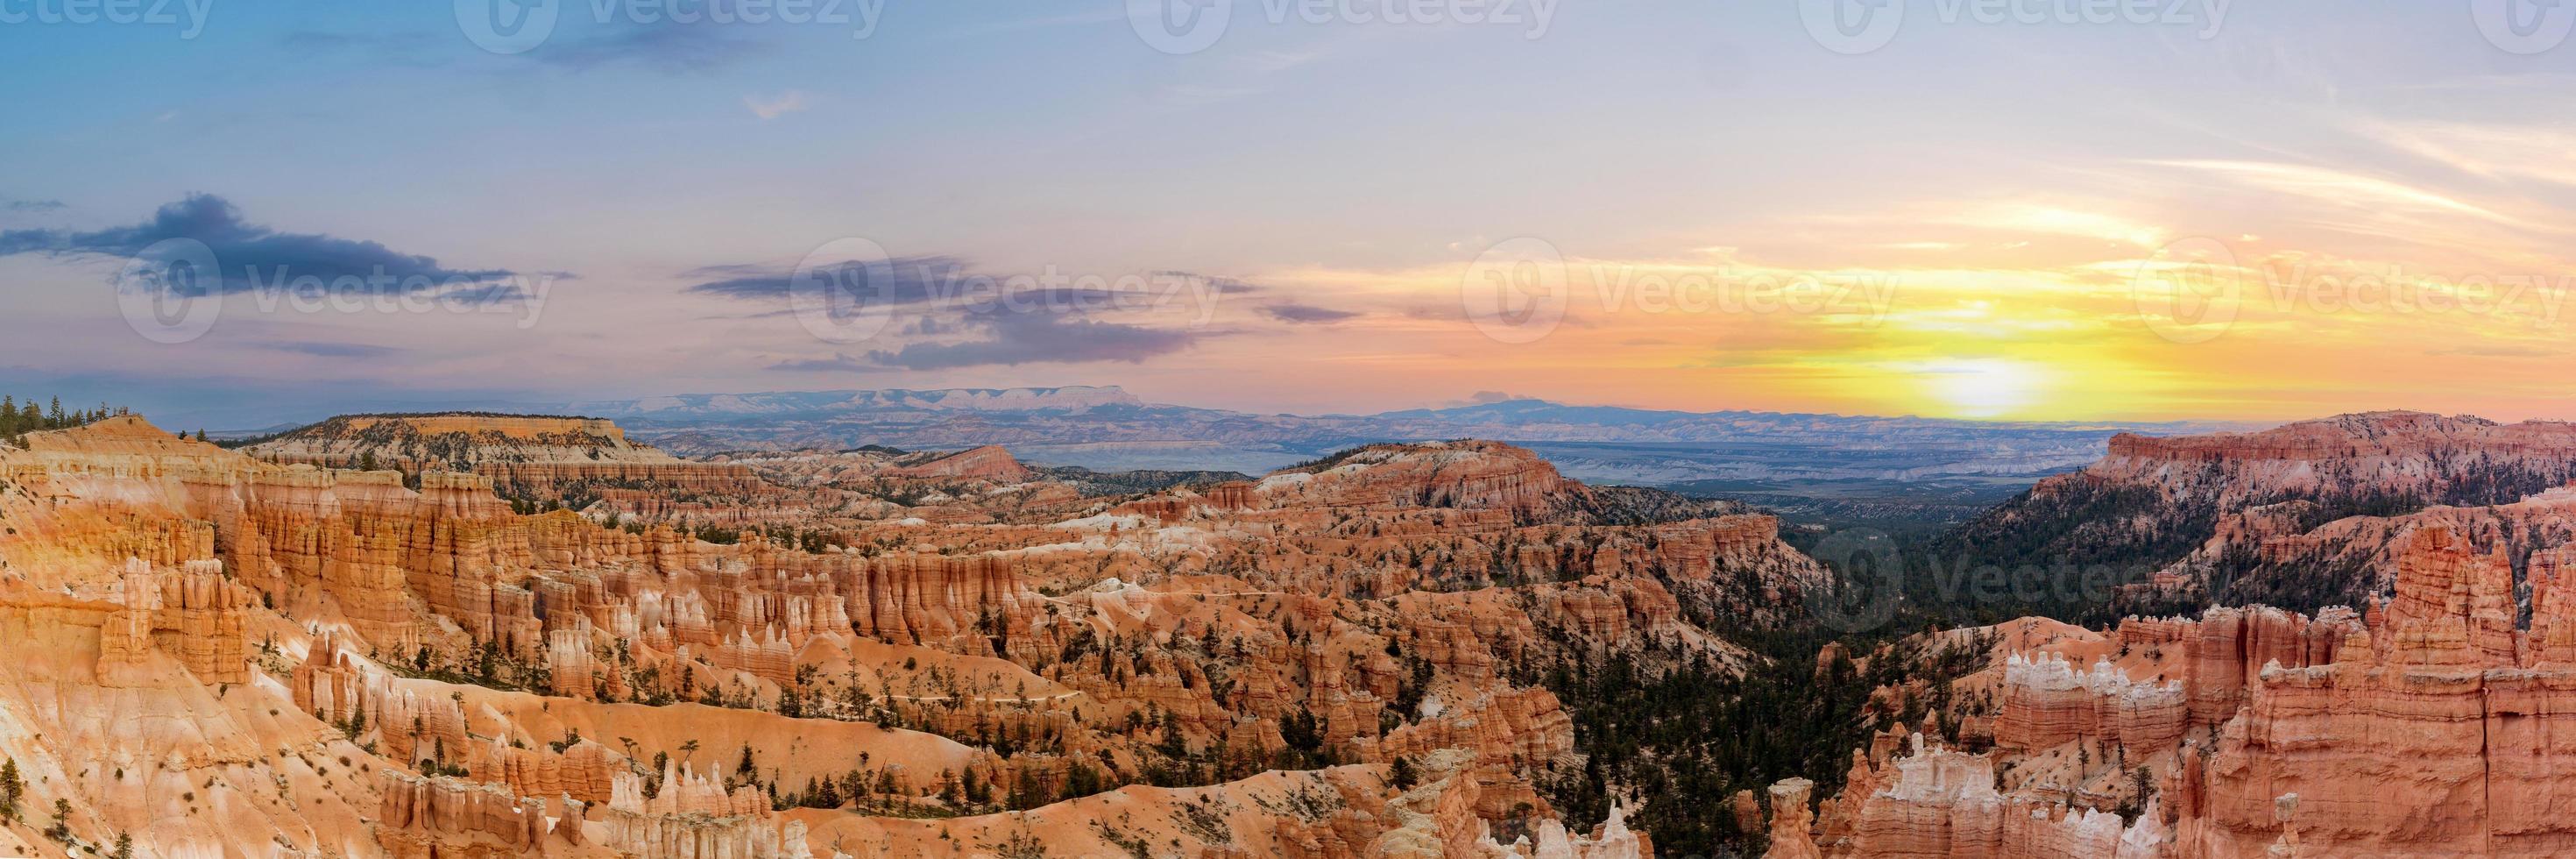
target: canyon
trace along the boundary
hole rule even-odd
[[[1722,632],[1777,627],[1829,574],[1780,541],[1777,521],[1730,506],[1583,486],[1522,449],[1480,441],[1376,446],[1265,477],[1106,495],[1041,477],[996,447],[946,454],[804,451],[687,461],[629,441],[605,420],[482,415],[353,415],[234,450],[169,434],[124,414],[0,447],[0,627],[26,656],[0,668],[0,749],[24,781],[0,849],[54,855],[126,844],[142,855],[385,855],[885,856],[950,855],[1652,856],[1652,838],[1620,818],[1562,822],[1539,786],[1573,761],[1574,724],[1536,676],[1549,667],[1647,648],[1724,666],[1750,658]]]
[[[2563,424],[2508,425],[2411,413],[2368,413],[2245,435],[2115,440],[2101,463],[2043,484],[1999,513],[2061,538],[2057,506],[2107,487],[2152,498],[2120,527],[2147,531],[2190,523],[2193,510],[2220,510],[2216,525],[2186,557],[2120,595],[2207,598],[2211,559],[2225,557],[2255,579],[2360,596],[2302,614],[2263,604],[2206,607],[2185,615],[2134,615],[2094,630],[2040,617],[1916,635],[1900,644],[1918,651],[1955,651],[1978,669],[1944,681],[1920,724],[1889,723],[1852,757],[1839,794],[1818,801],[1814,814],[1779,804],[1812,789],[1802,778],[1772,788],[1769,856],[2149,857],[2563,855],[2576,850],[2576,826],[2548,812],[2571,787],[2557,723],[2576,703],[2576,597],[2568,572],[2576,547],[2560,523],[2576,434]],[[1922,698],[1932,691],[1917,683],[1879,690],[1888,699]],[[2448,505],[2441,500],[2492,501],[2498,492],[2528,493],[2504,503]],[[2372,512],[2323,517],[2318,511],[2358,507]]]
[[[0,635],[21,643],[0,674],[0,851],[37,855],[712,856],[1648,857],[1663,841],[1776,857],[2140,857],[2552,855],[2576,851],[2576,828],[2553,814],[2575,746],[2557,738],[2576,693],[2576,447],[2561,427],[2375,412],[2248,434],[2111,440],[2101,462],[2043,483],[1965,529],[2054,550],[2124,534],[2173,552],[2110,596],[2121,617],[2092,625],[2041,616],[1948,626],[1903,613],[1890,628],[1830,629],[1809,608],[1842,588],[1773,518],[1742,503],[1574,481],[1529,448],[1478,439],[1362,445],[1252,477],[1219,471],[1104,473],[1025,466],[1007,447],[796,449],[675,457],[600,419],[486,414],[352,415],[227,449],[115,414],[0,445]],[[1730,757],[1707,746],[1804,707],[1815,723]],[[2325,603],[2287,607],[2246,599],[2250,582]]]

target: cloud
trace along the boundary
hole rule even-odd
[[[808,107],[805,94],[800,90],[791,89],[766,99],[746,94],[743,100],[745,105],[754,115],[763,120],[771,120],[787,113],[804,111]]]
[[[915,370],[935,370],[979,366],[1054,363],[1122,362],[1135,363],[1184,349],[1196,342],[1195,332],[1093,321],[1054,314],[1029,312],[969,316],[966,323],[987,333],[987,339],[953,343],[912,343],[896,351],[870,351],[868,358],[873,364]]]
[[[1357,312],[1295,304],[1280,305],[1269,305],[1258,308],[1260,312],[1280,321],[1297,324],[1333,323],[1363,315]]]
[[[770,365],[769,370],[805,372],[884,372],[891,368],[858,357],[838,352],[827,358],[799,359],[786,360]]]
[[[202,242],[217,262],[210,281],[197,282],[190,291],[195,294],[225,294],[247,291],[257,285],[300,281],[311,277],[335,291],[406,292],[427,287],[470,288],[491,296],[514,295],[517,287],[501,282],[519,274],[507,269],[459,269],[443,267],[431,256],[400,253],[377,242],[313,234],[285,233],[244,221],[238,209],[222,197],[193,193],[182,200],[161,206],[151,218],[135,225],[85,232],[40,229],[0,231],[0,256],[34,253],[62,256],[131,257],[166,253],[155,244],[176,238]]]
[[[956,256],[924,255],[892,258],[884,267],[893,279],[885,284],[866,283],[866,272],[876,267],[856,261],[842,261],[816,266],[813,270],[840,283],[859,284],[859,290],[873,290],[872,299],[893,306],[920,304],[947,297],[941,288],[946,279],[942,274],[962,270],[967,264]],[[751,264],[728,264],[702,267],[682,274],[688,279],[711,278],[685,288],[684,292],[747,300],[785,300],[793,288],[794,270]]]
[[[363,358],[382,357],[403,351],[393,347],[367,344],[309,341],[290,341],[266,344],[266,348],[278,351],[328,358]]]
[[[689,24],[666,23],[622,27],[607,34],[579,40],[559,40],[528,55],[544,63],[581,71],[620,63],[662,72],[705,72],[728,66],[756,54],[760,44],[713,23]]]
[[[46,199],[36,200],[0,198],[0,207],[12,212],[48,212],[66,208],[66,204],[58,200]]]
[[[2205,159],[2151,160],[2148,164],[2196,170],[2259,186],[2284,194],[2344,206],[2425,212],[2446,216],[2465,216],[2497,223],[2512,223],[2515,219],[2497,211],[2433,191],[2378,177],[2329,168],[2280,163]]]
[[[1264,287],[1233,277],[1207,274],[1181,270],[1162,270],[1151,272],[1152,276],[1189,279],[1207,284],[1213,287],[1221,294],[1243,294],[1261,291]]]
[[[812,269],[815,287],[831,289],[834,299],[854,299],[867,306],[977,313],[1004,311],[1105,312],[1149,309],[1178,302],[1207,300],[1206,288],[1219,295],[1255,289],[1239,281],[1168,271],[1114,278],[1069,275],[1050,268],[1041,274],[997,274],[977,270],[968,260],[946,255],[901,256],[875,264],[853,260],[818,264]],[[700,281],[682,289],[687,293],[763,302],[787,302],[797,283],[794,270],[759,264],[710,265],[682,273],[682,278]],[[874,273],[884,273],[885,283],[872,282]]]

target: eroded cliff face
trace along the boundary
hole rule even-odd
[[[1964,741],[1992,747],[1979,755],[1947,750],[1917,734],[1901,758],[1887,739],[1856,756],[1845,793],[1830,802],[1813,835],[1828,856],[2305,856],[2562,855],[2576,850],[2576,822],[2551,812],[2576,785],[2576,747],[2561,722],[2576,704],[2576,587],[2568,575],[2576,548],[2539,548],[2522,556],[2528,598],[2516,600],[2515,558],[2505,551],[2484,552],[2448,529],[2414,531],[2394,561],[2395,593],[2360,613],[2334,608],[2312,618],[2266,608],[2208,610],[2199,619],[2131,619],[2109,633],[2025,620],[1968,640],[1993,640],[1998,665],[1961,683],[1963,706],[1947,722]]]
[[[1535,787],[1546,773],[1579,763],[1562,701],[1509,678],[1641,643],[1727,665],[1748,657],[1710,627],[1778,621],[1775,607],[1825,582],[1822,568],[1780,543],[1768,517],[1641,518],[1509,447],[1477,443],[1368,449],[1321,473],[1107,499],[1027,478],[998,450],[905,464],[791,455],[700,487],[699,509],[752,509],[773,498],[797,498],[794,541],[744,530],[719,543],[601,497],[590,510],[532,513],[497,494],[493,473],[352,471],[224,451],[121,418],[0,449],[0,636],[46,645],[0,668],[0,748],[29,774],[31,807],[68,802],[70,838],[99,845],[126,833],[146,855],[267,853],[239,833],[276,832],[276,851],[354,855],[907,855],[1028,840],[1060,851],[1101,852],[1145,841],[1191,855],[1504,855],[1617,859],[1651,854],[1650,840],[1617,818],[1571,833]],[[456,420],[344,426],[349,439],[471,437],[482,452],[599,446],[604,460],[667,469],[605,426]],[[31,826],[7,826],[0,849],[61,852]],[[1067,824],[1034,831],[1010,808]],[[761,476],[781,469],[813,477],[791,487]],[[503,458],[474,468],[553,465]],[[1398,760],[1419,784],[1392,783]]]
[[[2448,417],[2416,412],[2375,412],[2294,423],[2259,432],[2170,437],[2115,436],[2103,458],[2079,471],[2043,480],[2024,495],[1976,519],[1957,534],[1961,547],[2038,547],[2000,562],[2048,566],[2062,561],[2153,574],[2119,592],[2119,605],[2129,613],[2166,614],[2216,604],[2266,604],[2303,611],[2359,602],[2387,590],[2389,561],[2416,518],[2458,527],[2484,517],[2497,532],[2526,528],[2568,534],[2570,520],[2557,510],[2529,509],[2495,516],[2480,512],[2491,506],[2513,506],[2576,479],[2576,425],[2538,421],[2503,425],[2468,416]]]

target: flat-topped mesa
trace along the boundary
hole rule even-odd
[[[2000,547],[1997,564],[2040,563],[2062,558],[2119,569],[2135,578],[2118,588],[2116,601],[2123,609],[2145,613],[2187,612],[2211,604],[2268,604],[2305,612],[2335,604],[2355,604],[2384,589],[2398,523],[2411,519],[2455,521],[2482,518],[2451,509],[2524,508],[2485,516],[2509,528],[2534,519],[2557,518],[2576,503],[2537,504],[2576,479],[2576,424],[2535,421],[2512,424],[2415,412],[2375,412],[2293,423],[2262,431],[2167,437],[2122,434],[2109,440],[2107,455],[2082,469],[2040,480],[2025,494],[1971,520],[1952,537],[1963,547]]]
[[[2160,437],[2123,433],[2109,439],[2109,457],[2187,461],[2300,461],[2409,459],[2462,451],[2480,451],[2492,456],[2576,459],[2576,423],[2533,421],[2506,425],[2471,416],[2451,416],[2409,411],[2382,411],[2297,422],[2257,432]]]
[[[1537,513],[1591,497],[1588,488],[1559,474],[1555,467],[1528,450],[1499,442],[1464,440],[1459,441],[1374,445],[1352,449],[1311,464],[1274,472],[1255,484],[1254,492],[1263,507],[1408,507],[1506,511],[1518,514]]]
[[[2418,412],[2374,412],[2292,423],[2259,432],[2160,437],[2122,433],[2109,440],[2107,456],[2078,473],[2093,480],[2171,484],[2187,475],[2215,480],[2216,499],[2224,509],[2288,497],[2319,498],[2340,493],[2388,492],[2417,495],[2429,501],[2500,503],[2576,478],[2576,424],[2540,420],[2505,425],[2470,416],[2450,417]],[[2175,466],[2216,467],[2217,475],[2196,475],[2198,469]]]
[[[386,468],[413,474],[434,470],[479,473],[504,484],[541,488],[578,480],[617,484],[644,483],[711,488],[751,485],[756,481],[748,470],[736,465],[692,462],[673,457],[656,448],[632,442],[612,421],[594,418],[456,413],[339,416],[245,447],[246,454],[271,462],[308,464],[337,468]]]

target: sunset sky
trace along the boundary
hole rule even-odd
[[[1877,47],[1812,34],[1799,2],[1612,2],[1504,6],[1519,21],[1377,20],[1242,0],[1212,46],[1180,54],[1146,37],[1123,2],[845,3],[848,21],[668,23],[569,1],[543,43],[513,54],[480,47],[449,3],[214,3],[195,22],[0,23],[0,323],[0,387],[179,412],[248,403],[279,409],[496,398],[575,399],[694,392],[1119,384],[1150,400],[1265,411],[1354,412],[1453,404],[1480,391],[1681,410],[1753,409],[2020,419],[2280,419],[2395,406],[2511,418],[2576,418],[2568,296],[2576,271],[2576,48],[2481,30],[2482,2],[2186,3],[2169,22],[1971,19],[1919,0]],[[196,240],[215,257],[218,312],[201,334],[151,339],[130,323],[129,258],[165,265],[168,238]],[[882,248],[886,317],[828,338],[792,309],[793,272],[864,260]],[[276,270],[330,277],[382,269],[446,286],[329,287],[309,301],[262,290]],[[1525,325],[1479,312],[1536,294]]]

